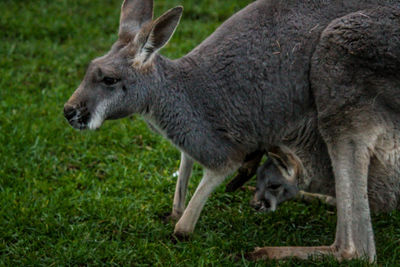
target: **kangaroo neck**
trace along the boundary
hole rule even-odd
[[[200,92],[208,85],[207,80],[203,75],[201,71],[194,61],[184,58],[177,60],[170,60],[160,56],[157,59],[157,77],[160,77],[155,89],[157,93],[153,95],[153,100],[147,112],[142,115],[151,127],[170,141],[182,151],[204,166],[211,168],[215,168],[226,163],[228,158],[241,157],[237,152],[232,156],[233,150],[232,143],[225,139],[222,139],[213,128],[212,122],[206,119],[205,115],[207,107],[204,102],[208,97],[204,94],[193,94],[193,91]]]
[[[154,89],[154,93],[148,110],[142,114],[151,127],[180,148],[184,148],[184,144],[188,133],[196,130],[202,123],[199,117],[200,112],[196,110],[196,106],[188,96],[187,91],[192,83],[192,76],[191,72],[196,68],[195,64],[182,59],[176,60],[171,60],[160,55],[156,57],[156,76],[159,77]],[[196,90],[199,88],[191,88],[190,89]]]

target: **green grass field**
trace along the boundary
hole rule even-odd
[[[263,214],[254,212],[248,204],[251,192],[225,193],[222,185],[212,196],[207,203],[191,241],[175,243],[171,236],[174,224],[162,222],[162,215],[170,211],[175,183],[172,175],[179,166],[179,152],[165,140],[149,131],[141,118],[133,117],[105,123],[100,130],[93,132],[80,132],[72,129],[63,118],[62,109],[64,103],[78,85],[90,60],[105,53],[116,39],[121,1],[112,0],[48,0],[22,1],[0,0],[0,245],[0,266],[23,266],[106,265],[135,266],[155,265],[168,266],[242,265],[277,266],[340,266],[330,257],[322,261],[304,261],[294,260],[251,263],[240,256],[257,246],[274,245],[312,245],[329,244],[333,241],[336,221],[335,210],[319,203],[309,204],[289,201],[275,213]],[[162,53],[172,58],[180,57],[192,49],[214,30],[218,25],[236,11],[245,6],[250,0],[229,0],[223,1],[201,0],[156,0],[156,17],[166,10],[179,4],[185,7],[183,18],[174,36]],[[400,266],[400,211],[373,217],[379,266]],[[189,189],[192,194],[201,176],[201,168],[197,165]],[[342,262],[341,266],[362,266],[367,264],[361,261]]]

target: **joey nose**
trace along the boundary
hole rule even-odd
[[[254,199],[250,201],[250,205],[257,211],[261,211],[263,212],[270,211],[274,211],[274,210],[271,204],[270,200],[266,199],[256,200]]]
[[[258,200],[254,199],[253,198],[250,202],[250,206],[254,208],[256,210],[257,210],[261,209],[262,205],[262,202]]]
[[[64,115],[67,120],[70,121],[76,114],[77,113],[76,110],[73,106],[66,104],[64,107]]]

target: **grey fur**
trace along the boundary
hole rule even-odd
[[[255,193],[253,198],[250,203],[256,210],[261,211],[275,211],[279,204],[291,199],[295,198],[299,192],[298,185],[289,179],[285,178],[285,173],[276,166],[271,159],[269,159],[261,166],[260,166],[257,172],[257,184]]]
[[[91,63],[83,81],[64,107],[65,114],[73,126],[80,129],[100,127],[104,119],[113,119],[139,112],[159,132],[183,152],[204,166],[204,176],[182,216],[175,227],[175,234],[186,235],[192,232],[207,198],[225,177],[239,168],[246,155],[257,150],[268,150],[283,143],[282,137],[302,129],[302,123],[309,116],[318,116],[318,129],[328,148],[336,184],[338,219],[336,238],[333,246],[302,248],[264,248],[256,251],[252,256],[275,258],[294,256],[302,258],[321,253],[329,253],[340,259],[367,256],[372,262],[375,258],[375,246],[367,197],[367,174],[371,156],[375,155],[384,166],[398,166],[399,155],[397,147],[400,104],[397,92],[400,88],[399,72],[400,68],[400,9],[398,0],[347,0],[287,0],[259,0],[249,5],[222,24],[213,34],[187,55],[177,60],[170,60],[156,53],[171,35],[180,17],[181,7],[171,10],[155,21],[149,22],[141,18],[135,19],[134,25],[140,24],[140,31],[132,30],[129,38],[119,39],[107,54]],[[152,0],[135,1],[138,6]]]

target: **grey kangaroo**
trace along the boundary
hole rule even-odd
[[[204,167],[203,177],[187,207],[175,227],[174,234],[182,236],[192,233],[207,198],[224,179],[240,167],[247,155],[259,150],[269,151],[271,147],[279,145],[288,132],[301,131],[304,118],[318,114],[318,130],[327,146],[335,180],[337,203],[337,229],[334,243],[329,246],[307,247],[267,247],[256,249],[252,258],[283,258],[293,256],[303,258],[323,254],[331,254],[339,260],[364,257],[374,262],[376,254],[367,193],[367,177],[371,156],[376,157],[383,166],[399,166],[400,102],[400,9],[398,0],[356,0],[287,0],[261,0],[253,2],[223,23],[214,33],[188,54],[178,60],[171,60],[157,53],[169,41],[181,17],[182,7],[173,8],[153,21],[153,0],[125,0],[122,6],[118,39],[107,54],[92,61],[82,82],[64,106],[64,115],[73,127],[80,129],[98,129],[106,119],[116,119],[135,113],[141,114],[147,122],[181,151],[186,162],[196,161]]]

